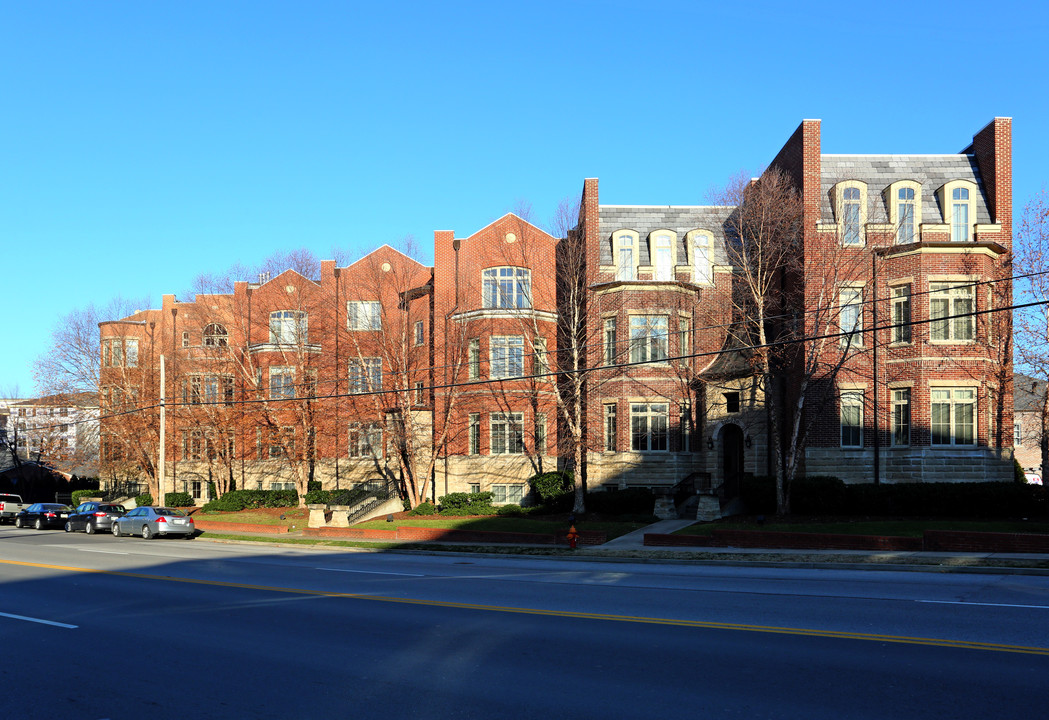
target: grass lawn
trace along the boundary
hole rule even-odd
[[[828,519],[822,520],[816,519],[794,522],[783,522],[775,521],[760,523],[754,520],[729,519],[724,521],[691,525],[674,533],[680,535],[710,535],[714,529],[863,535],[907,537],[921,537],[925,530],[952,530],[976,532],[1015,532],[1049,534],[1049,523],[1043,522],[996,520],[998,521],[935,519],[866,519],[862,520]]]
[[[526,517],[522,518],[494,516],[478,517],[434,516],[413,516],[396,519],[391,523],[378,519],[355,525],[354,528],[391,529],[400,526],[508,532],[541,533],[546,534],[567,532],[568,526],[567,517],[555,516],[547,518]],[[608,540],[647,526],[646,522],[624,522],[608,520],[590,520],[584,519],[576,522],[576,529],[583,530],[605,532]]]

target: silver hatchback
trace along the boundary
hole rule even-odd
[[[171,508],[145,506],[132,509],[122,516],[113,520],[112,529],[113,535],[119,537],[123,535],[139,535],[144,539],[150,539],[157,536],[170,535],[180,535],[188,539],[193,537],[195,533],[195,527],[192,519],[180,510]]]

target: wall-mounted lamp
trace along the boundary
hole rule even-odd
[[[752,440],[750,435],[748,433],[745,437],[745,447],[750,448],[752,444]]]
[[[713,450],[714,446],[714,440],[711,436],[707,441],[707,445],[708,449]]]

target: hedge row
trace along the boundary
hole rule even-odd
[[[246,509],[294,507],[298,505],[298,493],[294,490],[234,490],[227,493],[220,498],[209,502],[203,507],[203,511],[237,511]]]
[[[846,484],[834,477],[796,478],[791,492],[791,510],[794,515],[810,515],[947,517],[980,519],[999,518],[1036,518],[1049,516],[1049,487],[1012,483],[942,483],[866,484]],[[744,480],[742,498],[748,512],[754,514],[774,514],[776,510],[774,478],[755,477]]]
[[[375,491],[362,487],[361,488],[330,490],[313,489],[305,495],[305,504],[319,504],[349,506],[354,506],[374,495]]]

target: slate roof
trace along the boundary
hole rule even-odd
[[[1046,389],[1045,382],[1019,373],[1014,373],[1014,408],[1016,412],[1027,412],[1040,413],[1042,403]]]
[[[647,239],[651,232],[662,229],[674,231],[682,243],[687,232],[699,229],[709,230],[714,238],[714,249],[713,264],[726,265],[728,261],[725,245],[725,235],[722,225],[731,209],[712,206],[620,206],[599,206],[600,263],[604,265],[614,264],[611,252],[611,235],[618,230],[635,230],[641,237],[639,265],[651,264]]]
[[[966,180],[976,183],[979,189],[976,201],[976,223],[986,224],[994,221],[990,214],[981,177],[974,156],[969,155],[821,155],[821,220],[830,223],[835,222],[832,193],[833,185],[845,180],[856,180],[866,183],[868,190],[868,222],[887,222],[888,214],[887,199],[883,191],[892,183],[901,180],[913,180],[922,184],[922,223],[948,223],[936,192],[950,180]]]

